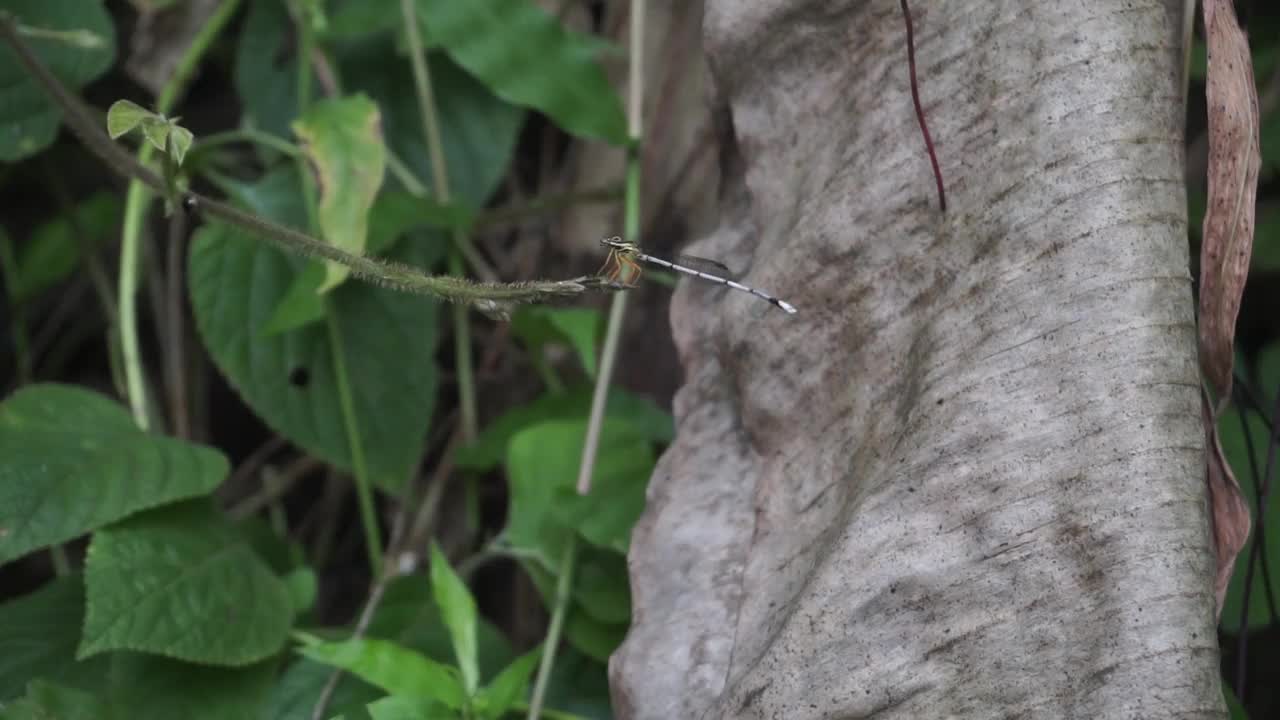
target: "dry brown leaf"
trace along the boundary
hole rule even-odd
[[[1203,13],[1208,49],[1207,95],[1209,152],[1208,167],[1208,200],[1203,230],[1199,308],[1199,351],[1201,366],[1208,387],[1202,390],[1202,413],[1206,435],[1206,477],[1216,559],[1215,592],[1220,613],[1237,555],[1248,537],[1250,517],[1238,485],[1222,453],[1217,433],[1217,416],[1231,395],[1235,324],[1248,271],[1253,239],[1256,191],[1260,162],[1258,102],[1248,44],[1229,0],[1203,0]],[[1218,399],[1216,407],[1210,402],[1210,389]]]
[[[1207,92],[1209,149],[1207,209],[1203,227],[1199,313],[1199,348],[1202,369],[1219,401],[1229,396],[1232,376],[1234,330],[1250,259],[1254,228],[1256,188],[1260,165],[1258,101],[1247,39],[1238,25],[1230,0],[1203,0],[1203,12],[1208,48]]]
[[[1206,478],[1211,509],[1210,518],[1216,559],[1215,590],[1217,611],[1220,616],[1236,558],[1247,540],[1250,529],[1250,516],[1248,507],[1221,448],[1214,415],[1207,390],[1202,388],[1202,416],[1205,426],[1207,459]]]

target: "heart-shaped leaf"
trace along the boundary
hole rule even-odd
[[[81,690],[52,683],[42,679],[36,679],[28,687],[26,695],[20,700],[3,708],[5,720],[99,720],[108,712],[106,704],[99,698]]]
[[[128,100],[118,100],[109,107],[107,114],[107,128],[109,136],[114,140],[127,134],[139,126],[147,119],[162,120],[158,115]],[[159,149],[163,149],[162,145]]]
[[[566,32],[557,20],[529,0],[470,0],[466,3],[449,0],[418,0],[419,11],[432,35],[457,63],[482,80],[496,95],[514,104],[538,109],[570,133],[621,145],[627,141],[626,121],[620,101],[594,56],[602,43]]]
[[[83,580],[78,574],[54,579],[39,590],[0,605],[0,646],[6,650],[0,654],[0,704],[21,695],[28,682],[38,677],[85,690],[105,689],[109,663],[104,656],[76,662],[75,655],[84,613],[85,597]]]
[[[570,533],[574,531],[596,546],[626,553],[631,529],[643,508],[644,492],[655,461],[651,441],[627,423],[606,418],[602,427],[598,459],[593,475],[593,493],[583,497],[576,492],[576,477],[586,430],[586,420],[546,421],[518,432],[510,441],[506,464],[511,486],[511,502],[506,535],[511,544],[538,557],[546,569],[556,566]]]
[[[140,431],[122,406],[96,393],[75,387],[42,383],[21,389],[0,405],[0,564],[35,549],[63,542],[144,509],[212,492],[229,471],[227,460],[213,449]]]
[[[270,659],[243,667],[209,667],[140,653],[118,652],[112,654],[109,697],[115,718],[133,720],[234,720],[263,717],[258,713],[275,676],[275,661]]]
[[[360,433],[370,477],[380,486],[391,491],[400,488],[420,458],[435,400],[438,377],[434,361],[438,304],[429,298],[392,291],[362,282],[347,283],[326,297],[324,322],[272,335],[266,327],[306,263],[287,256],[264,242],[227,225],[211,224],[200,229],[192,243],[189,261],[192,305],[202,339],[218,367],[249,406],[273,428],[313,454],[343,469],[352,468],[347,421]],[[238,196],[249,209],[286,224],[301,225],[302,211],[296,173],[273,172],[258,183],[240,189]],[[419,267],[429,267],[440,255],[440,249],[416,244],[392,257]],[[335,366],[335,354],[341,352],[354,405],[355,419],[344,417]],[[303,369],[309,381],[301,386],[288,381]]]
[[[171,125],[168,147],[165,151],[171,155],[176,164],[181,165],[194,140],[192,132],[186,128],[176,124],[176,120],[172,120]]]
[[[24,25],[50,31],[88,32],[103,40],[102,44],[93,47],[51,39],[29,39],[27,44],[37,56],[64,85],[74,92],[109,70],[115,56],[115,35],[114,26],[102,3],[79,0],[5,0],[3,9],[12,14]],[[0,162],[12,163],[40,152],[54,141],[61,118],[61,111],[27,75],[22,66],[6,45],[0,45]]]
[[[205,664],[239,666],[254,663],[280,650],[286,642],[294,612],[288,588],[252,550],[245,538],[204,502],[190,502],[145,513],[95,533],[86,557],[87,612],[78,656],[82,658],[110,650],[137,650]]]
[[[590,409],[592,388],[581,384],[561,392],[544,394],[530,403],[514,408],[487,425],[474,444],[460,449],[455,460],[460,468],[483,471],[496,467],[505,460],[510,439],[521,430],[545,420],[585,419]],[[606,412],[608,418],[628,423],[650,441],[657,443],[669,443],[675,433],[672,417],[648,399],[636,396],[616,388],[612,388],[607,399]]]

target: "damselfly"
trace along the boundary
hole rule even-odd
[[[728,278],[689,267],[641,252],[635,244],[616,236],[601,239],[601,243],[610,249],[608,258],[601,270],[608,280],[617,281],[629,286],[634,285],[642,273],[638,261],[652,264],[723,285],[741,291],[749,293],[764,300],[790,314],[796,313],[796,308],[788,303],[760,290],[744,285]],[[712,261],[690,258],[689,259],[724,267]]]

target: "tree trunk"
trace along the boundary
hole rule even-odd
[[[743,293],[687,282],[675,296],[671,318],[688,381],[676,399],[678,435],[651,480],[648,508],[632,539],[633,627],[611,663],[615,706],[623,718],[1224,717],[1219,680],[1183,178],[1182,0],[1059,2],[915,0],[912,4],[920,93],[946,185],[948,206],[942,213],[910,96],[904,12],[895,1],[707,0],[702,29],[724,128],[722,224],[697,250],[752,268],[745,280],[798,306],[791,317]]]

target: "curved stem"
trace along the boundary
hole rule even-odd
[[[149,427],[146,391],[143,376],[137,324],[136,295],[143,219],[152,197],[147,185],[154,185],[136,177],[130,184],[127,192],[123,224],[118,284],[121,348],[129,402],[136,423],[144,430]],[[162,90],[156,102],[156,111],[161,114],[169,113],[186,87],[193,72],[214,40],[231,19],[239,6],[241,0],[229,0],[222,3],[194,39],[181,58],[173,75]],[[145,168],[150,159],[153,147],[150,143],[142,143],[137,153],[137,163]]]

